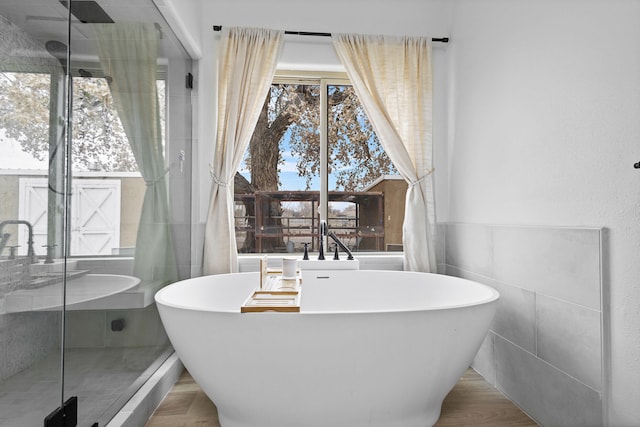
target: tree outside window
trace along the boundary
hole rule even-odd
[[[392,216],[401,226],[404,208],[404,198],[400,206],[390,207],[385,205],[384,187],[375,186],[386,179],[397,176],[397,172],[382,147],[352,87],[347,80],[304,79],[283,81],[276,79],[267,96],[243,162],[234,180],[236,205],[236,236],[239,252],[301,252],[305,242],[311,250],[317,248],[317,229],[322,202],[327,204],[329,227],[353,250],[387,250],[385,237],[385,211],[402,212],[402,217]],[[320,200],[324,181],[327,188],[327,201]],[[321,153],[326,150],[326,180],[321,177],[325,157]],[[401,235],[396,243],[401,247]],[[323,145],[323,132],[327,142]]]

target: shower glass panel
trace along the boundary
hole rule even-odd
[[[45,417],[72,397],[77,397],[78,426],[105,426],[172,352],[152,299],[158,289],[189,274],[191,119],[190,89],[185,86],[185,76],[190,72],[192,62],[151,0],[105,1],[0,0],[0,109],[0,239],[0,427],[42,425]]]
[[[70,203],[69,262],[80,277],[67,282],[67,294],[72,293],[76,283],[88,283],[98,296],[90,301],[67,301],[64,376],[64,397],[78,396],[78,417],[80,426],[105,425],[172,352],[152,297],[159,288],[179,279],[178,265],[190,265],[188,232],[190,200],[183,198],[190,193],[190,90],[185,85],[185,76],[190,72],[191,61],[151,0],[135,0],[126,2],[99,2],[76,9],[71,2],[70,73],[72,77],[71,140],[70,166],[71,170]]]
[[[40,426],[46,416],[63,403],[62,387],[63,293],[65,266],[63,254],[67,178],[65,168],[66,144],[65,130],[66,104],[66,16],[64,12],[54,14],[60,29],[56,39],[33,29],[37,24],[29,17],[51,12],[46,6],[38,10],[32,2],[30,8],[18,3],[1,0],[0,6],[0,426]]]

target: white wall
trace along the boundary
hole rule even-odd
[[[632,167],[640,158],[640,2],[635,0],[608,1],[604,0],[458,0],[454,11],[451,52],[451,118],[448,154],[450,205],[442,220],[486,224],[509,224],[607,227],[609,238],[605,243],[604,287],[610,289],[612,379],[609,423],[614,426],[636,426],[640,419],[640,265],[640,212],[639,171]]]
[[[185,49],[194,61],[202,57],[201,24],[201,18],[200,13],[202,0],[152,0],[167,21]]]

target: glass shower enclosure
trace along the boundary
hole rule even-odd
[[[173,351],[165,334],[152,298],[158,288],[188,276],[190,267],[190,200],[191,116],[190,59],[152,0],[105,1],[0,0],[0,427],[57,425],[61,417],[71,420],[77,416],[77,426],[105,426]]]

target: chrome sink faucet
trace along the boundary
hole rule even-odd
[[[7,233],[2,234],[2,231],[5,225],[12,224],[20,225],[21,224],[28,226],[28,252],[27,256],[33,261],[31,262],[37,262],[37,257],[33,248],[34,241],[33,240],[33,227],[31,223],[27,221],[23,220],[6,220],[0,223],[0,256],[11,234]]]

